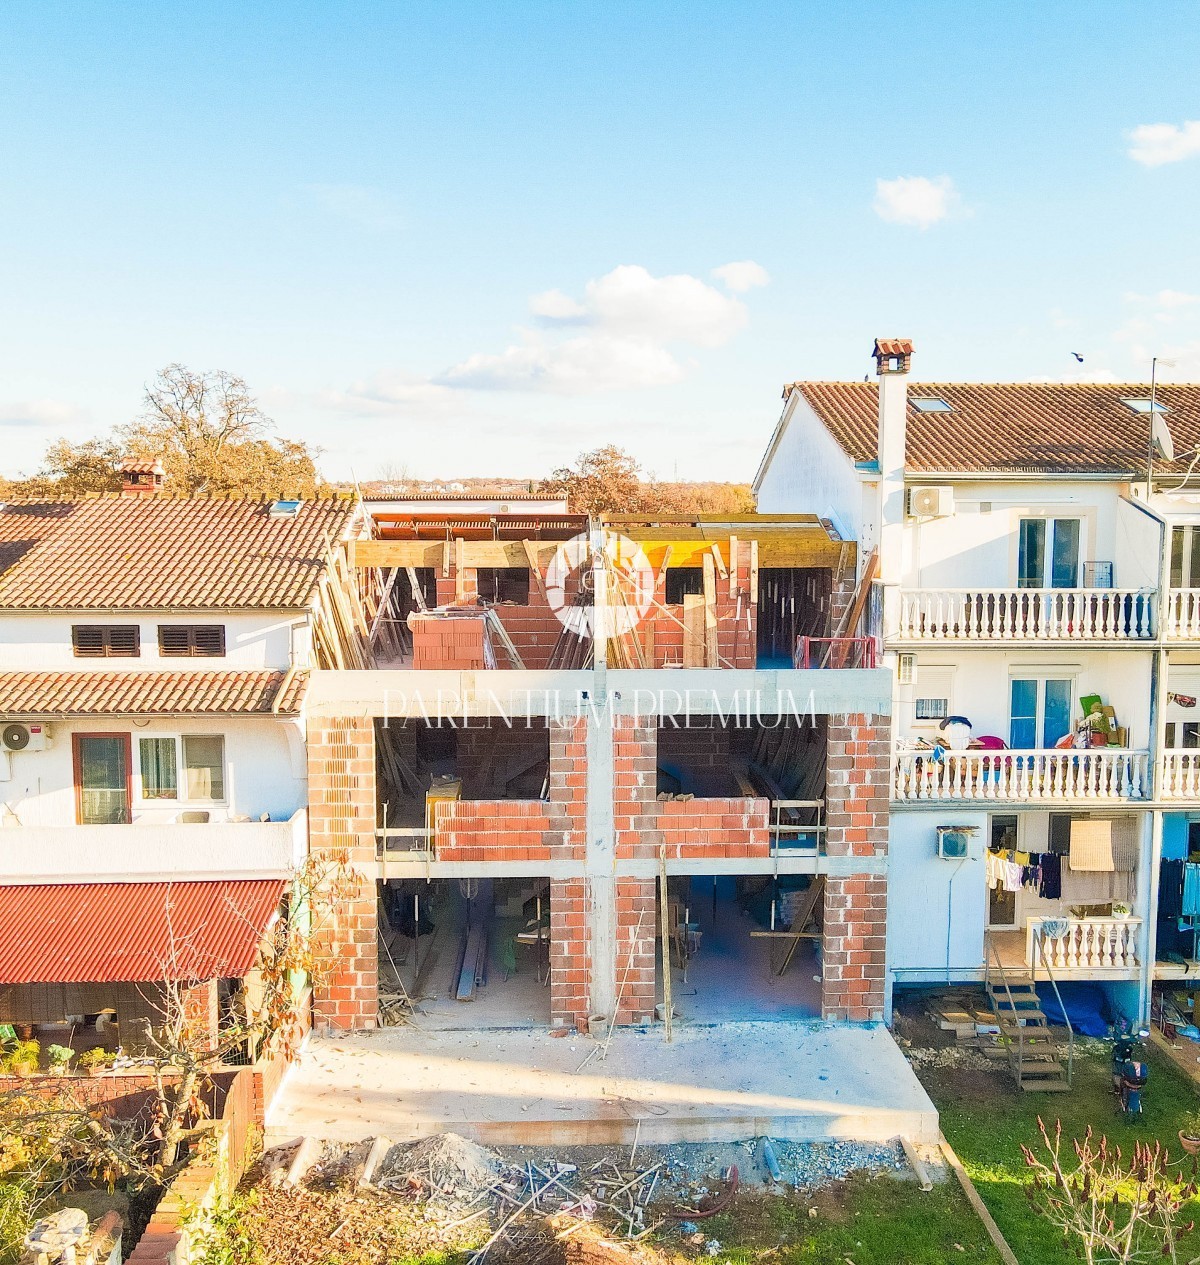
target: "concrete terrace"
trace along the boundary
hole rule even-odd
[[[449,1130],[492,1144],[553,1143],[568,1145],[619,1143],[730,1140],[763,1135],[800,1140],[882,1140],[905,1134],[918,1143],[938,1140],[938,1113],[889,1033],[883,1026],[848,1027],[822,1023],[767,1022],[678,1027],[670,1045],[659,1030],[616,1029],[603,1061],[599,1043],[587,1037],[553,1038],[538,1030],[421,1031],[403,1027],[339,1038],[313,1036],[289,1074],[267,1120],[267,1145],[304,1135],[347,1142],[382,1134],[397,1142]]]

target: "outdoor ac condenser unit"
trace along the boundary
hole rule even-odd
[[[17,722],[5,722],[0,725],[0,744],[7,753],[44,750],[52,746],[52,736],[49,726],[41,724],[28,724]]]
[[[942,859],[963,860],[968,856],[969,837],[972,832],[966,828],[944,827],[939,827],[937,833],[937,856]]]
[[[952,487],[943,485],[913,486],[909,491],[909,513],[911,517],[928,518],[948,517],[954,513],[954,497]]]

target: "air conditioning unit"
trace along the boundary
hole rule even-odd
[[[0,744],[5,752],[12,753],[30,751],[41,751],[49,748],[53,745],[50,727],[43,724],[29,724],[18,722],[1,722],[0,727]]]
[[[910,516],[920,518],[935,518],[952,516],[954,509],[953,487],[942,485],[913,486],[908,493],[908,506]]]
[[[973,832],[972,828],[958,827],[939,827],[937,831],[937,856],[942,859],[962,860],[968,858],[969,838]]]
[[[909,686],[915,684],[917,677],[917,670],[916,655],[912,653],[900,653],[897,658],[897,665],[898,685]]]

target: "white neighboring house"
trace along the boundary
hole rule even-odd
[[[307,852],[304,698],[314,647],[329,559],[366,530],[361,506],[347,497],[275,502],[165,495],[154,466],[127,466],[125,493],[54,503],[11,500],[0,508],[0,1022],[55,1024],[93,1012],[142,1013],[154,963],[185,945],[191,977],[236,978],[252,959],[266,921],[276,915],[286,874]]]
[[[1186,834],[1187,806],[1200,810],[1200,750],[1200,726],[1186,719],[1200,690],[1200,645],[1200,504],[1168,506],[1159,481],[1186,481],[1188,460],[1159,461],[1154,496],[1146,496],[1150,389],[1141,385],[911,383],[912,343],[900,339],[875,342],[876,382],[795,382],[784,388],[785,406],[753,484],[761,513],[813,507],[859,544],[860,568],[873,571],[867,622],[894,673],[894,751],[889,868],[889,964],[894,984],[981,980],[986,961],[1060,981],[1100,981],[1124,1014],[1146,1014],[1154,975],[1200,972],[1193,943],[1189,964],[1155,968],[1155,927],[1163,833]],[[1159,387],[1157,399],[1181,453],[1200,441],[1200,386]],[[996,879],[997,861],[1051,855],[1047,885],[988,886],[989,852]],[[1098,698],[1109,730],[1104,745],[1077,746],[1084,709]],[[941,749],[946,717],[964,717],[971,726],[971,750]],[[1044,964],[1033,941],[1044,917],[1068,922]],[[966,828],[966,858],[939,856],[939,828]]]

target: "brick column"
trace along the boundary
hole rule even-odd
[[[310,849],[313,854],[345,852],[352,866],[373,866],[375,859],[376,792],[374,721],[369,717],[312,718],[308,726],[308,778]],[[375,1027],[378,1019],[377,974],[377,899],[374,882],[364,877],[356,894],[343,905],[330,935],[339,957],[339,967],[327,983],[314,993],[317,1023],[344,1031]]]
[[[617,716],[614,722],[613,789],[614,838],[617,858],[658,857],[662,836],[658,826],[657,779],[657,717],[633,716]]]
[[[616,958],[618,1006],[615,1019],[618,1024],[643,1024],[653,1021],[656,998],[656,936],[658,924],[657,883],[654,878],[619,877],[616,882],[617,947]]]
[[[180,993],[184,1023],[189,1036],[196,1043],[215,1048],[218,1042],[219,1013],[217,979],[212,979],[181,988]]]
[[[569,717],[549,721],[550,762],[548,786],[550,829],[546,834],[551,856],[560,859],[583,859],[586,848],[586,822],[587,758],[586,719],[582,717]]]
[[[551,1026],[555,1028],[577,1027],[585,1031],[590,1009],[590,975],[587,921],[589,910],[585,880],[580,878],[550,880],[550,912],[551,926],[550,959]]]
[[[883,1020],[887,1002],[886,954],[887,874],[865,870],[829,876],[826,887],[822,963],[822,1018],[851,1021]],[[827,854],[833,857],[886,858],[888,845],[890,758],[890,719],[885,716],[851,714],[829,717],[826,801]]]

